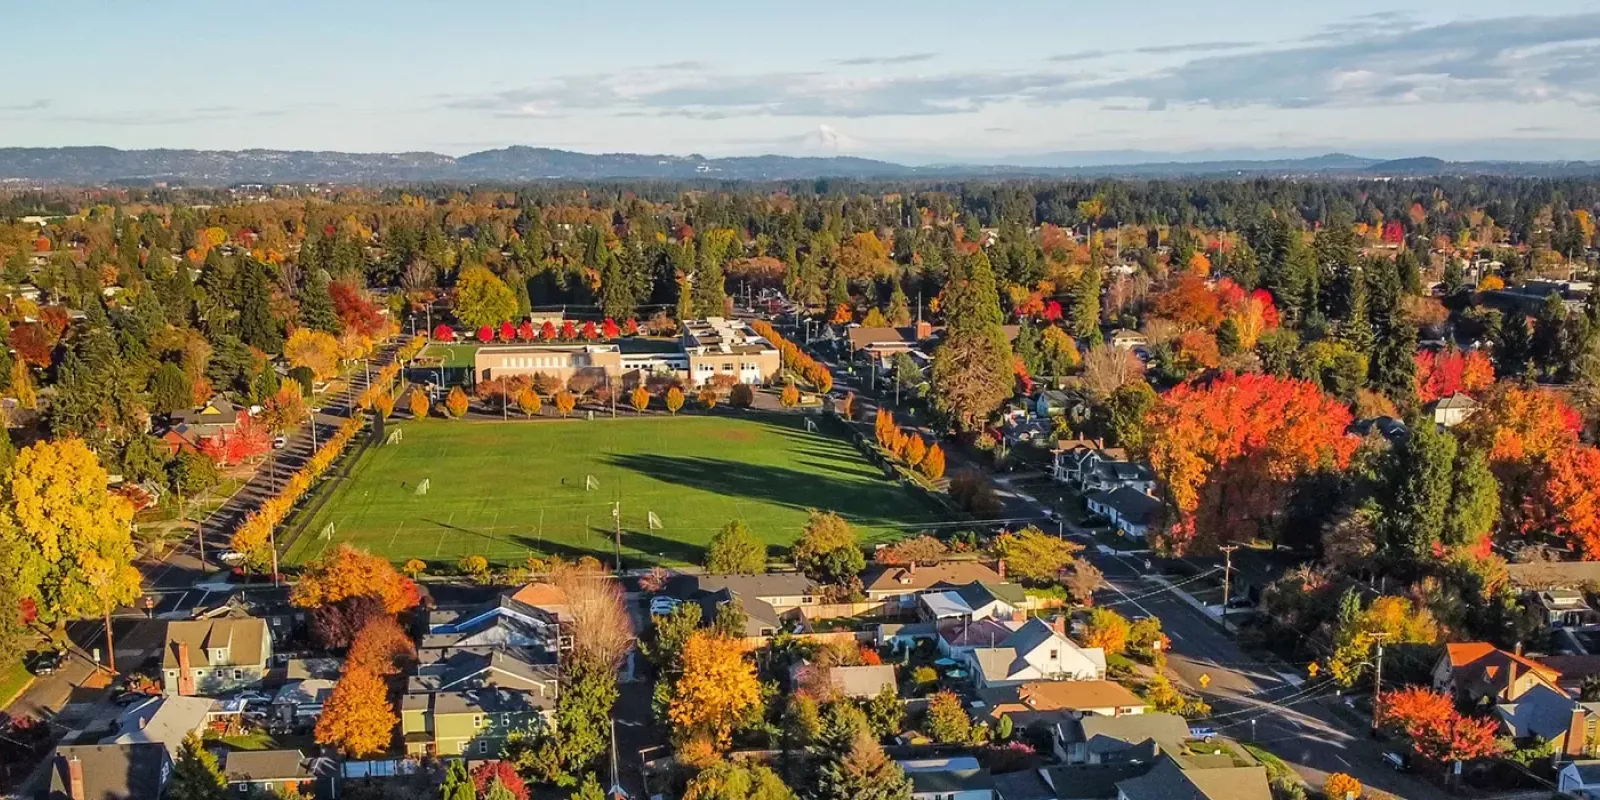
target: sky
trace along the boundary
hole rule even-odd
[[[985,3],[812,0],[802,3],[680,1],[584,3],[283,0],[264,5],[146,0],[142,2],[8,4],[0,13],[6,81],[0,83],[0,146],[106,145],[123,148],[286,149],[463,153],[518,144],[607,153],[864,155],[910,162],[1089,163],[1143,155],[1301,155],[1337,151],[1391,157],[1600,159],[1600,7],[1592,0],[1356,0],[1315,4],[1300,0],[1146,0],[1136,3],[1012,0]]]

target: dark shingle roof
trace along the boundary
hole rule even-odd
[[[223,767],[227,780],[231,783],[294,780],[308,780],[313,777],[307,767],[303,753],[298,750],[263,750],[259,751],[235,751],[227,754]]]
[[[81,763],[85,786],[84,797],[94,800],[141,800],[158,797],[163,786],[163,776],[170,768],[170,757],[165,747],[154,742],[116,745],[80,745],[59,747],[52,757],[49,787],[46,796],[50,800],[65,800],[70,797],[68,762],[75,758]]]

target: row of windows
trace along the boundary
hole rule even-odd
[[[752,363],[740,362],[738,366],[741,371],[753,371],[761,369],[759,363]],[[708,373],[716,371],[717,368],[713,365],[708,363],[701,363],[696,366],[696,372]],[[735,365],[731,362],[725,362],[720,365],[720,370],[724,372],[732,372]]]
[[[580,356],[569,357],[565,356],[541,356],[537,357],[527,357],[503,358],[501,362],[503,368],[564,368],[570,365],[581,365],[587,360]]]

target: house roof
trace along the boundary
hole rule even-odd
[[[230,425],[236,423],[240,414],[244,410],[221,396],[216,396],[199,408],[175,411],[170,416],[174,423],[185,423],[209,425]]]
[[[540,582],[528,583],[510,595],[512,599],[533,608],[539,609],[558,614],[566,609],[567,603],[567,597],[564,591],[550,583]]]
[[[272,702],[276,705],[323,705],[332,692],[336,681],[320,678],[312,679],[292,680],[285,683],[280,687]]]
[[[1447,644],[1447,656],[1453,669],[1459,672],[1465,670],[1484,670],[1480,674],[1491,680],[1497,680],[1509,664],[1516,663],[1520,669],[1534,672],[1553,683],[1560,679],[1560,673],[1546,665],[1523,656],[1502,650],[1487,642],[1459,642]]]
[[[1538,685],[1517,697],[1515,702],[1497,704],[1494,709],[1495,713],[1517,738],[1537,735],[1547,740],[1554,739],[1566,733],[1570,727],[1574,711],[1580,711],[1587,717],[1600,712],[1600,704],[1576,702],[1561,690],[1543,685]]]
[[[1073,681],[1032,681],[1010,689],[994,690],[990,698],[991,714],[1008,713],[1012,707],[1038,712],[1061,711],[1075,711],[1085,709],[1139,707],[1145,705],[1144,701],[1131,691],[1116,682],[1104,680],[1077,680]]]
[[[1440,410],[1459,409],[1475,409],[1479,407],[1479,403],[1468,395],[1458,392],[1447,397],[1441,398],[1430,404],[1432,408]]]
[[[828,674],[830,683],[843,695],[854,698],[864,698],[877,697],[886,687],[893,692],[896,688],[896,678],[894,665],[863,665],[861,666],[837,666],[829,668]]]
[[[166,697],[153,697],[141,702],[124,712],[118,719],[118,733],[101,742],[107,744],[159,743],[166,747],[175,756],[186,735],[203,729],[214,703],[213,699],[202,697],[170,696]]]
[[[1557,587],[1581,587],[1591,583],[1600,583],[1600,561],[1564,562],[1539,561],[1507,564],[1508,575],[1513,584],[1523,589],[1539,589]]]
[[[748,601],[753,597],[767,600],[811,594],[819,590],[820,586],[802,573],[794,572],[782,572],[757,575],[719,575],[715,574],[677,575],[670,578],[663,593],[679,599],[692,599],[700,595],[713,593],[726,589]]]
[[[246,666],[264,667],[267,661],[270,638],[265,620],[252,617],[238,618],[225,617],[206,620],[171,621],[167,623],[163,660],[163,669],[177,669],[179,665],[178,652],[180,644],[188,644],[191,668]],[[224,648],[229,651],[227,659],[213,662],[211,650]]]
[[[941,638],[951,647],[959,648],[980,646],[985,647],[996,647],[1008,639],[1019,625],[1009,620],[998,620],[990,618],[968,622],[952,620],[938,625],[936,629]]]
[[[902,328],[892,327],[878,327],[852,326],[846,329],[846,335],[852,353],[872,346],[885,344],[911,346],[917,342],[915,327],[908,326]]]
[[[1576,772],[1577,776],[1584,786],[1600,785],[1600,759],[1593,759],[1589,760],[1576,760],[1569,763],[1563,770],[1570,769]]]
[[[1169,757],[1161,760],[1145,775],[1119,782],[1117,786],[1124,800],[1271,800],[1271,794],[1264,767],[1227,767],[1207,769],[1184,769]]]
[[[1116,752],[1150,741],[1158,743],[1165,749],[1177,749],[1189,734],[1187,721],[1181,716],[1163,713],[1117,716],[1090,716],[1062,725],[1063,740],[1070,743],[1083,742],[1088,743],[1090,751],[1099,753]]]
[[[171,758],[165,747],[156,743],[77,745],[58,747],[51,761],[48,799],[65,800],[70,797],[69,772],[68,762],[75,759],[81,763],[84,780],[84,797],[94,800],[143,800],[160,796],[165,774],[170,770]]]
[[[1145,764],[1112,764],[1049,767],[1038,771],[1052,789],[1051,800],[1058,798],[1102,798],[1109,800],[1117,797],[1119,782],[1143,775],[1150,767]],[[1007,793],[1003,800],[1014,800]]]
[[[864,579],[864,586],[867,592],[899,592],[906,593],[937,588],[953,588],[977,582],[991,584],[1003,583],[1004,579],[993,569],[986,564],[974,561],[949,561],[931,566],[904,567],[898,566],[876,565],[869,568]]]
[[[935,619],[963,617],[970,615],[974,612],[973,608],[958,592],[950,591],[924,593],[917,599]]]
[[[1057,800],[1058,795],[1042,775],[1043,770],[1024,770],[1015,772],[992,776],[992,784],[996,795],[1003,800]],[[1115,788],[1113,784],[1110,794],[1103,795],[1109,799],[1115,796]]]
[[[1116,510],[1117,514],[1131,523],[1146,525],[1154,523],[1163,504],[1157,499],[1130,487],[1121,486],[1111,491],[1098,491],[1089,495],[1088,499],[1098,504]]]
[[[280,750],[236,751],[228,753],[222,766],[228,783],[298,780],[309,780],[314,776],[308,768],[304,755],[300,750]]]
[[[979,768],[949,770],[907,771],[907,776],[911,780],[913,792],[919,794],[929,793],[942,794],[993,789],[993,778],[988,768]]]

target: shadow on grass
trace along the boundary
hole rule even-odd
[[[873,526],[887,526],[914,522],[924,516],[913,511],[914,505],[900,486],[889,482],[870,483],[858,479],[866,476],[857,464],[807,462],[835,475],[822,474],[768,465],[753,465],[724,459],[643,454],[609,455],[606,460],[610,465],[631,470],[659,481],[713,493],[799,509],[814,508],[836,512],[858,524]]]

